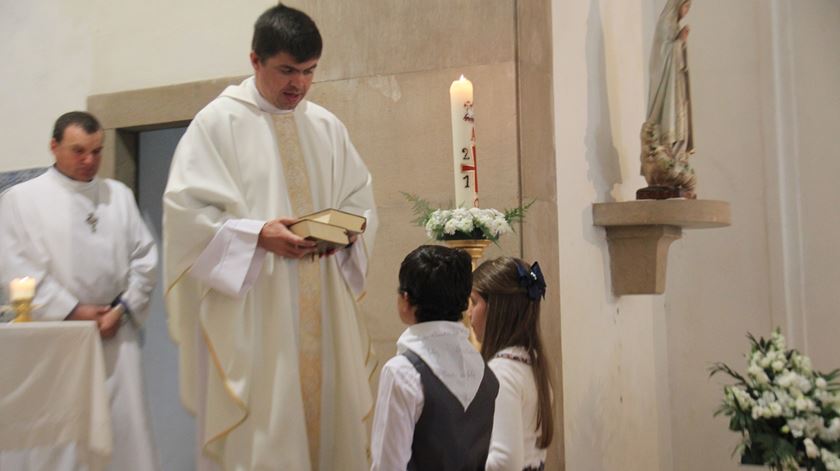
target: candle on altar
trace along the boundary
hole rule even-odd
[[[36,280],[31,277],[25,277],[21,278],[15,278],[10,282],[9,297],[11,302],[28,300],[32,300],[35,294]]]
[[[479,207],[477,160],[473,105],[473,84],[462,75],[460,79],[453,82],[450,88],[450,94],[454,167],[455,207]]]

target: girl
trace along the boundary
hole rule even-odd
[[[486,465],[486,470],[543,470],[547,448],[553,439],[553,413],[549,369],[539,332],[540,301],[544,297],[546,285],[538,264],[528,265],[520,259],[503,257],[488,261],[479,266],[474,273],[470,312],[472,325],[477,337],[482,344],[481,354],[499,380],[500,388],[496,403],[490,448]]]

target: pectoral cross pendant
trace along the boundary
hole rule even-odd
[[[94,234],[96,231],[96,226],[98,222],[98,219],[92,211],[91,213],[89,213],[85,221],[91,228],[91,230]]]

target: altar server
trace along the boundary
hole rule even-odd
[[[11,188],[0,196],[0,278],[4,287],[15,277],[30,276],[38,280],[33,317],[36,321],[88,320],[97,322],[103,341],[113,436],[113,451],[108,470],[158,470],[156,454],[152,443],[143,391],[141,356],[138,334],[146,317],[150,296],[156,281],[157,252],[154,241],[139,213],[132,191],[120,182],[96,177],[101,161],[104,133],[95,117],[85,112],[70,112],[59,117],[55,124],[50,146],[56,163],[40,176]],[[0,470],[76,470],[75,447],[69,446],[59,450],[40,449],[27,452],[4,453],[0,459]]]

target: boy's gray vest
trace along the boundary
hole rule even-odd
[[[477,393],[465,412],[461,403],[438,378],[423,360],[410,349],[402,353],[413,365],[420,375],[424,394],[424,402],[421,414],[415,426],[412,447],[412,455],[407,467],[407,471],[467,471],[484,470],[489,448],[495,407],[495,401],[499,388],[498,380],[485,363],[484,374]]]

